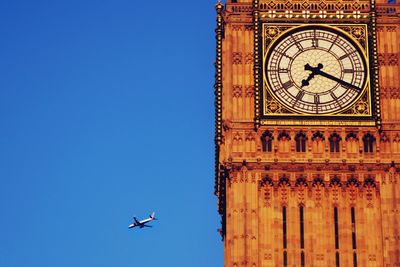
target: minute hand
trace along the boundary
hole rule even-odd
[[[358,87],[340,79],[322,71],[317,69],[314,69],[314,73],[317,75],[320,75],[327,78],[332,80],[336,82],[337,82],[345,87],[350,88],[359,92],[361,91],[361,88]]]

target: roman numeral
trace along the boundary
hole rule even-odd
[[[352,69],[344,69],[344,73],[353,73],[356,72]]]
[[[305,91],[299,91],[297,95],[296,94],[296,99],[299,100],[301,100],[303,97],[305,93],[303,92]]]
[[[277,53],[290,59],[293,60],[293,58],[279,51],[274,51]]]
[[[278,72],[281,73],[288,73],[288,69],[286,68],[279,68]]]
[[[294,43],[299,50],[301,51],[305,50],[304,49],[301,44],[302,43],[298,42],[293,36],[291,38]]]
[[[332,92],[331,91],[330,96],[335,100],[337,100],[337,96]]]
[[[340,57],[339,56],[339,60],[341,60],[345,59],[345,58],[350,56],[351,55],[357,51],[351,51],[351,52],[344,55]]]
[[[328,53],[332,48],[333,46],[336,42],[339,37],[338,34],[335,39],[333,41],[329,49],[328,48]]]
[[[292,81],[289,81],[285,82],[283,85],[282,84],[283,88],[287,89],[293,86],[293,82]]]
[[[316,30],[314,30],[313,33],[314,37],[313,35],[312,43],[312,47],[316,48],[317,46],[318,48],[318,39],[316,37]]]
[[[286,68],[281,68],[277,69],[267,69],[267,72],[275,72],[284,73],[288,73],[288,69]]]
[[[319,104],[320,103],[320,99],[319,95],[314,95],[314,102],[315,104]]]

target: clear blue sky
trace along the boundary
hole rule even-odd
[[[178,0],[166,1],[115,0],[111,1],[77,0],[62,1],[38,0],[2,0],[0,6],[0,267],[52,267],[75,266],[90,267],[111,266],[184,267],[223,266],[222,242],[216,228],[220,227],[214,188],[214,118],[213,93],[215,41],[214,37],[215,13],[213,0],[189,1]],[[154,209],[159,220],[153,223],[154,228],[130,231],[127,227],[133,216],[146,217]]]

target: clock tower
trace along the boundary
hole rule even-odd
[[[216,133],[215,192],[218,198],[218,209],[222,221],[221,233],[224,243],[224,261],[226,267],[300,266],[380,266],[385,267],[400,266],[400,5],[394,0],[227,0],[226,3],[217,2],[215,100]]]

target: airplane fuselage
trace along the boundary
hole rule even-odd
[[[135,216],[134,218],[135,222],[134,223],[129,225],[128,228],[132,228],[137,227],[141,228],[146,227],[150,227],[152,226],[148,226],[145,224],[155,219],[154,217],[155,213],[153,212],[150,216],[149,218],[139,221],[138,221]]]

